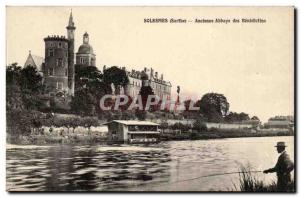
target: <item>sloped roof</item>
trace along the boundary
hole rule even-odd
[[[42,66],[44,62],[44,58],[36,55],[29,54],[25,63],[24,66],[28,66],[31,65],[36,67],[38,71],[42,71]]]
[[[111,124],[109,123],[115,122],[126,125],[147,125],[154,126],[158,126],[159,124],[153,122],[147,121],[130,120],[129,120],[113,120],[113,121],[106,123],[103,125]]]
[[[32,56],[32,57],[37,67],[41,66],[44,62],[44,58],[39,56],[33,55]]]

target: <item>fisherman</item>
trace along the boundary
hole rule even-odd
[[[278,158],[278,160],[274,168],[271,168],[263,171],[263,173],[271,173],[276,172],[277,176],[277,190],[280,191],[286,191],[288,190],[288,186],[291,182],[291,174],[290,172],[294,169],[294,165],[290,158],[288,154],[286,153],[285,148],[286,147],[285,142],[278,142],[276,148],[277,148],[277,152],[281,155]]]

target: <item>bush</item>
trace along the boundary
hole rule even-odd
[[[207,126],[206,125],[202,120],[198,119],[194,122],[193,127],[193,129],[199,132],[206,131],[207,131]]]
[[[171,129],[174,130],[186,131],[190,129],[191,128],[187,125],[183,124],[179,122],[178,122],[171,126]]]

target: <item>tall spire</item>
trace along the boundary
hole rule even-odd
[[[70,29],[75,27],[74,24],[72,13],[72,8],[71,11],[69,18],[69,22],[67,28],[69,28]]]
[[[75,80],[74,82],[75,77],[74,58],[74,46],[75,30],[76,28],[74,24],[72,13],[72,8],[70,13],[68,26],[66,27],[67,31],[67,36],[69,41],[68,46],[68,86],[70,95],[74,96],[74,92]]]

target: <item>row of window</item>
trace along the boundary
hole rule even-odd
[[[133,87],[134,86],[139,86],[137,87],[141,86],[141,82],[139,82],[132,80]]]
[[[153,89],[161,90],[166,91],[170,91],[170,87],[169,87],[162,85],[154,83],[152,83],[151,86]],[[141,82],[137,82],[133,80],[132,82],[133,86],[141,87]]]
[[[57,46],[59,48],[64,48],[62,47],[67,48],[68,46],[69,45],[65,42],[57,42],[59,43],[55,42],[50,42],[48,45],[48,47],[53,47]]]
[[[50,76],[54,76],[55,74],[55,68],[49,68],[48,71],[48,75]],[[68,76],[68,70],[66,67],[65,72],[65,76]]]
[[[55,50],[53,49],[48,49],[48,57],[54,57],[55,53]],[[65,57],[68,57],[68,53],[69,52],[65,51]]]
[[[161,84],[153,84],[155,83],[151,84],[151,87],[154,89],[166,91],[170,91],[170,87],[159,85]]]
[[[79,58],[79,63],[81,64],[85,64],[89,62],[88,58],[82,57]],[[91,61],[90,59],[92,66],[94,63],[95,59],[91,58]]]

